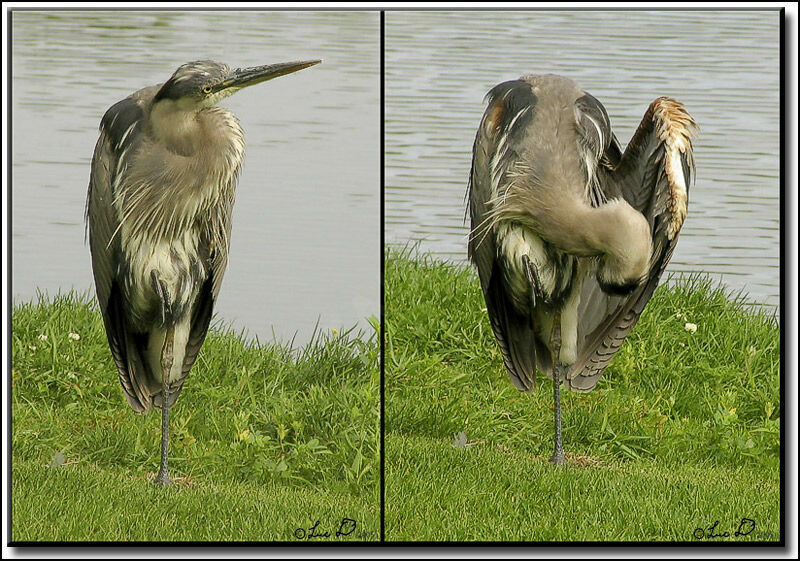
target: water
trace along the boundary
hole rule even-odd
[[[386,23],[386,241],[394,244],[418,239],[421,249],[451,260],[466,260],[465,193],[475,131],[484,109],[483,96],[494,85],[526,73],[556,73],[570,77],[604,103],[622,145],[629,141],[651,100],[662,94],[681,100],[702,128],[695,146],[697,182],[690,194],[690,208],[668,271],[702,271],[722,280],[731,290],[745,290],[752,302],[772,307],[779,304],[779,118],[779,12],[490,12],[387,12]]]
[[[91,267],[82,221],[90,162],[100,118],[107,107],[142,86],[162,82],[183,62],[208,57],[239,66],[321,57],[323,64],[238,93],[222,103],[241,118],[249,149],[237,193],[230,261],[217,309],[217,318],[262,339],[308,339],[317,321],[323,329],[349,327],[380,311],[380,54],[379,15],[374,12],[156,12],[53,11],[12,13],[12,294],[15,301],[32,299],[37,291],[92,290]],[[755,302],[775,307],[779,298],[779,54],[778,12],[541,12],[386,12],[386,240],[392,244],[421,239],[422,249],[453,260],[465,259],[464,195],[475,129],[483,110],[482,98],[492,85],[527,72],[555,72],[571,77],[605,103],[620,141],[628,141],[652,98],[669,94],[684,102],[703,129],[695,147],[698,180],[690,195],[690,211],[669,270],[710,272],[735,290],[744,289]]]
[[[209,57],[237,67],[295,60],[323,58],[323,64],[242,91],[221,103],[240,117],[247,138],[247,154],[237,193],[229,265],[217,308],[218,319],[263,340],[308,340],[318,320],[321,329],[367,327],[366,318],[380,313],[380,16],[374,12],[47,12],[15,12],[12,17],[12,251],[12,294],[15,301],[31,300],[39,289],[52,293],[66,290],[93,291],[89,251],[84,242],[83,214],[91,159],[100,120],[107,107],[141,87],[165,81],[181,63]]]

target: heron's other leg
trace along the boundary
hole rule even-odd
[[[554,451],[553,455],[549,461],[556,465],[561,465],[565,464],[565,456],[562,443],[561,410],[560,387],[562,381],[562,367],[560,361],[561,339],[561,313],[556,313],[553,319],[550,344],[553,364],[554,402],[555,435],[554,444]]]

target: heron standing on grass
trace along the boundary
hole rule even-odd
[[[560,384],[580,393],[592,390],[649,301],[672,254],[687,211],[687,196],[694,177],[692,142],[698,126],[679,102],[663,96],[652,102],[624,154],[611,128],[608,115],[599,101],[566,78],[554,75],[532,75],[497,85],[487,95],[488,105],[476,134],[468,195],[471,226],[468,255],[477,267],[491,323],[509,377],[520,391],[532,391],[537,367],[554,381],[555,436],[553,464],[565,464],[561,433]]]
[[[161,463],[156,483],[171,484],[168,468],[169,409],[175,402],[204,341],[227,262],[234,195],[245,147],[243,132],[235,115],[215,105],[240,89],[321,63],[318,59],[232,70],[226,65],[212,61],[191,62],[180,66],[166,83],[144,88],[112,106],[104,115],[92,162],[86,217],[97,294],[111,351],[129,404],[138,413],[147,413],[154,407],[162,409]]]

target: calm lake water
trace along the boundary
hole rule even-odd
[[[697,182],[690,194],[689,214],[668,271],[705,271],[735,290],[744,289],[752,302],[775,307],[779,302],[779,123],[779,12],[567,12],[563,11],[491,12],[388,12],[386,16],[386,239],[390,244],[418,240],[422,250],[457,261],[466,259],[465,193],[475,132],[484,109],[483,97],[494,84],[530,73],[557,73],[571,78],[604,103],[621,144],[627,144],[651,100],[664,94],[681,100],[702,128],[695,146]]]
[[[380,16],[374,12],[50,12],[15,12],[12,17],[12,295],[15,301],[34,299],[36,291],[93,290],[89,253],[84,241],[83,214],[90,162],[100,119],[109,106],[140,87],[165,81],[182,62],[210,57],[237,67],[308,58],[324,58],[323,64],[240,92],[222,103],[239,116],[247,136],[247,155],[237,194],[230,261],[217,310],[217,318],[262,339],[307,341],[317,321],[322,329],[366,326],[365,317],[380,314]],[[452,260],[465,260],[464,196],[475,129],[484,109],[482,98],[492,85],[531,72],[553,72],[571,77],[605,103],[621,143],[629,140],[651,99],[666,94],[682,100],[703,129],[695,145],[698,181],[690,195],[690,211],[669,270],[709,272],[735,290],[744,289],[754,302],[775,307],[779,300],[779,12],[540,12],[386,12],[386,240],[392,244],[421,239],[421,249]]]
[[[12,19],[12,108],[13,114],[12,191],[12,294],[15,301],[34,299],[36,291],[93,290],[89,252],[84,240],[83,214],[91,160],[101,118],[107,107],[143,86],[164,82],[183,62],[209,58],[240,67],[286,61],[322,58],[323,64],[242,91],[221,103],[238,115],[247,136],[247,153],[237,192],[229,266],[217,308],[217,318],[262,340],[307,341],[318,321],[321,329],[367,327],[366,318],[380,313],[380,20],[377,12],[14,12]]]

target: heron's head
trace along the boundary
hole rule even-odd
[[[168,81],[163,84],[155,97],[154,102],[169,99],[185,110],[208,108],[245,87],[298,71],[321,62],[321,60],[313,60],[282,63],[246,68],[231,69],[228,65],[210,60],[185,63],[178,68]]]

